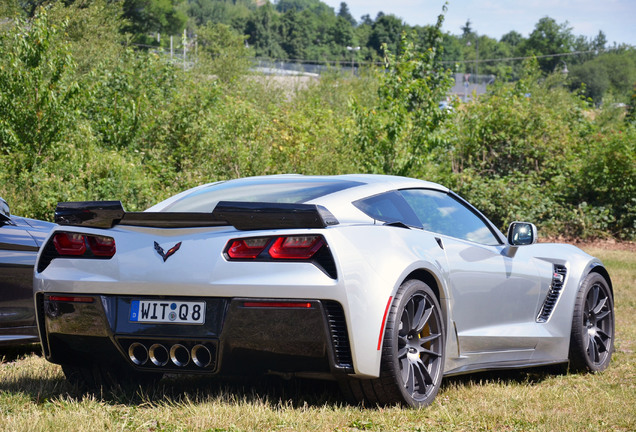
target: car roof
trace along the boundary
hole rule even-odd
[[[435,183],[411,178],[396,176],[373,174],[315,175],[289,174],[281,174],[277,175],[254,176],[208,183],[189,189],[171,197],[151,207],[146,211],[162,211],[184,197],[211,187],[222,184],[226,186],[234,185],[238,187],[250,184],[257,185],[264,185],[278,183],[287,180],[291,182],[318,182],[323,181],[336,183],[340,181],[344,183],[351,183],[347,187],[328,194],[323,195],[309,201],[306,203],[334,205],[340,207],[357,199],[378,194],[389,190],[415,188],[428,188],[448,192],[447,188]]]

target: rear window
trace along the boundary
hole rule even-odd
[[[216,183],[204,188],[198,189],[174,202],[160,211],[166,212],[211,212],[220,201],[284,203],[303,203],[336,192],[363,184],[358,182],[319,178],[304,177],[302,178],[286,178],[266,179],[262,178],[246,179]]]

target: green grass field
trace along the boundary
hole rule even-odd
[[[636,252],[622,248],[586,247],[587,251],[601,258],[608,268],[614,282],[616,317],[616,349],[610,368],[601,374],[568,374],[555,368],[473,374],[446,379],[436,400],[430,407],[421,410],[351,406],[346,404],[334,384],[299,380],[287,381],[269,378],[255,382],[220,382],[214,379],[197,377],[177,380],[169,377],[146,393],[88,395],[75,393],[66,383],[59,367],[48,363],[38,355],[38,350],[0,351],[0,430],[15,431],[208,431],[289,431],[293,430],[324,431],[633,431],[636,427]]]

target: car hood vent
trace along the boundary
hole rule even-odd
[[[540,312],[537,317],[536,321],[540,323],[544,323],[548,321],[558,301],[564,285],[567,273],[567,269],[566,266],[554,264],[552,282],[548,293],[545,299]]]

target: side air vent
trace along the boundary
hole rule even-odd
[[[334,352],[336,367],[344,369],[348,372],[353,372],[353,364],[351,351],[346,322],[343,309],[339,303],[332,301],[323,302],[325,310]]]
[[[562,291],[565,279],[567,274],[566,266],[554,264],[553,276],[551,286],[537,318],[536,321],[540,323],[544,323],[548,321],[559,298]]]

